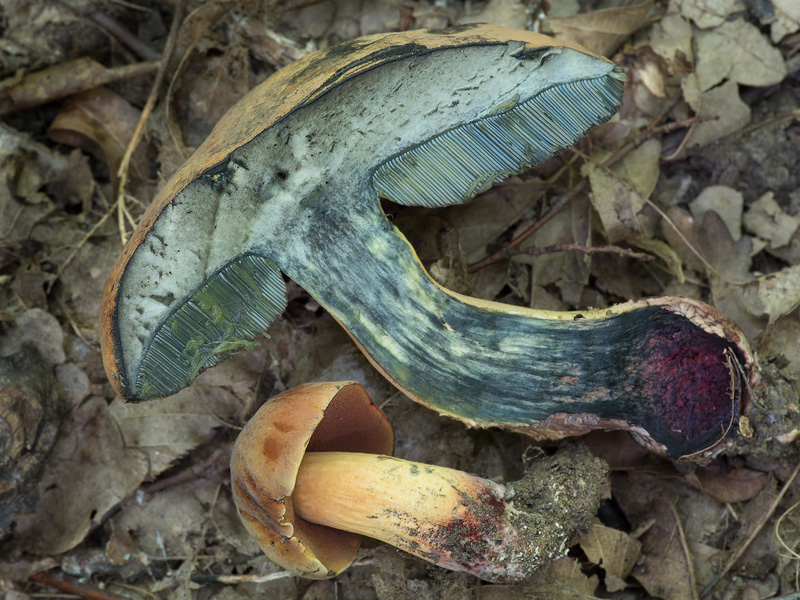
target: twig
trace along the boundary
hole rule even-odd
[[[191,577],[191,581],[197,583],[216,583],[229,584],[252,583],[265,583],[277,580],[293,577],[292,573],[285,571],[264,575],[221,575],[217,576],[211,575],[200,575]]]
[[[119,179],[117,192],[118,224],[123,244],[127,242],[127,237],[124,226],[125,202],[124,197],[128,174],[129,165],[134,151],[138,145],[144,131],[144,127],[157,101],[159,91],[175,46],[186,0],[179,0],[176,6],[168,36],[152,88],[135,129],[119,167],[117,174]]]
[[[97,11],[89,14],[88,18],[128,48],[145,60],[150,61],[156,61],[160,58],[159,53],[144,42],[132,34],[123,27],[102,12]]]
[[[588,247],[572,243],[567,244],[555,244],[544,248],[526,247],[517,246],[504,248],[499,251],[505,259],[518,255],[529,255],[536,256],[561,252],[577,252],[589,255],[600,254],[613,254],[624,257],[631,258],[643,261],[649,261],[653,260],[653,256],[643,253],[637,252],[614,246]]]
[[[694,560],[688,545],[682,523],[674,503],[670,503],[671,510],[676,521],[676,525],[681,545],[687,564],[687,570],[689,577],[689,583],[692,595],[692,600],[699,600],[697,589],[697,583],[694,568]]]
[[[516,247],[537,231],[563,209],[569,202],[580,194],[588,186],[587,179],[583,177],[569,192],[558,198],[547,212],[539,219],[510,242],[507,247]],[[621,160],[645,141],[653,137],[683,128],[689,127],[698,119],[692,118],[683,121],[675,122],[653,128],[627,143],[601,165],[602,167],[609,168]],[[468,266],[467,273],[474,273],[488,266],[504,259],[502,254],[503,249]]]
[[[94,88],[112,83],[150,75],[156,71],[159,65],[155,62],[142,62],[108,68],[90,58],[82,57],[25,76],[17,83],[4,89],[0,98],[0,116],[45,104]]]
[[[730,557],[724,567],[703,589],[701,593],[701,597],[706,597],[714,588],[723,576],[727,574],[746,550],[773,514],[785,494],[797,476],[800,471],[800,461],[776,497],[765,512],[758,521],[753,530],[739,547]]]
[[[47,572],[41,572],[30,575],[28,579],[35,582],[56,588],[64,592],[76,595],[81,598],[89,600],[126,600],[119,596],[102,591],[94,587],[74,582],[70,580],[59,577]]]
[[[83,246],[88,240],[103,224],[108,218],[114,210],[116,208],[117,202],[115,202],[88,232],[83,237],[73,249],[57,270],[54,276],[49,282],[46,291],[48,295],[51,291],[53,286],[60,277],[65,269],[71,262]]]
[[[227,469],[232,449],[233,443],[228,443],[218,447],[204,460],[199,464],[193,465],[170,476],[159,479],[150,484],[143,486],[145,492],[151,494],[182,482],[193,480],[199,477],[210,479],[217,473],[222,470]]]
[[[615,173],[605,164],[596,165],[617,181],[621,183],[630,191],[638,195],[644,203],[648,205],[660,215],[670,226],[675,232],[681,240],[702,263],[709,271],[722,278],[717,270],[694,246],[677,226],[660,207],[651,200],[640,193],[628,182]],[[591,161],[590,157],[584,155],[587,161]],[[573,152],[581,153],[576,149],[572,149]],[[733,284],[738,282],[729,282]]]

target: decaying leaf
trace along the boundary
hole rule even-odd
[[[639,541],[619,530],[596,523],[587,535],[578,542],[590,561],[603,568],[606,574],[606,587],[610,592],[619,591],[626,587],[624,580],[630,575],[631,571],[639,559],[642,545]]]
[[[691,19],[700,29],[707,29],[722,25],[726,20],[729,15],[745,10],[745,6],[742,0],[676,0],[675,3],[679,8],[682,15],[688,19]]]
[[[582,171],[588,174],[592,189],[592,200],[603,224],[609,243],[615,244],[632,236],[642,235],[645,231],[639,215],[655,186],[658,179],[661,145],[658,140],[649,140],[623,159],[613,170],[614,175],[595,165],[587,162]]]
[[[547,23],[557,38],[564,39],[578,43],[600,54],[608,56],[614,52],[621,42],[642,26],[652,7],[652,0],[646,0],[639,3],[622,7],[597,10],[566,17],[549,18]]]
[[[697,78],[693,73],[682,79],[682,87],[685,98],[699,118],[699,122],[691,132],[689,147],[702,147],[727,135],[738,131],[748,124],[751,118],[751,110],[740,98],[737,83],[729,81],[706,92],[701,93],[697,85]]]
[[[105,88],[98,88],[70,97],[65,103],[48,130],[48,135],[57,142],[81,148],[108,166],[112,179],[116,181],[117,171],[139,118],[140,111],[131,105],[127,100]],[[130,174],[140,180],[147,176],[145,148],[141,145],[137,150],[131,163]]]
[[[30,551],[42,554],[58,554],[73,548],[85,538],[92,524],[100,519],[141,484],[148,472],[147,458],[139,451],[127,447],[116,425],[110,417],[105,399],[94,396],[71,412],[47,464],[39,488],[41,501],[34,511],[18,514],[16,521],[20,542]]]
[[[693,200],[689,204],[691,214],[697,222],[702,222],[706,212],[712,210],[720,217],[727,227],[733,242],[741,239],[742,214],[744,199],[742,193],[727,186],[716,185],[707,187]]]
[[[701,92],[706,92],[726,79],[741,84],[755,86],[767,86],[779,83],[786,76],[786,68],[780,50],[772,46],[755,27],[743,19],[727,21],[714,29],[696,32],[697,48],[697,78]]]
[[[774,199],[774,193],[768,192],[751,204],[743,219],[745,227],[752,233],[769,242],[769,248],[774,249],[786,246],[800,226],[800,217],[787,214]]]

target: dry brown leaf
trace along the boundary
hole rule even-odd
[[[731,14],[737,13],[747,10],[742,0],[675,0],[675,4],[679,7],[681,14],[688,19],[691,19],[700,29],[706,29],[722,25]]]
[[[653,524],[641,538],[642,543],[641,558],[632,571],[632,576],[638,580],[651,596],[665,600],[685,600],[693,597],[690,586],[689,565],[676,530],[677,525],[674,513],[667,500],[656,498],[653,502],[648,513]]]
[[[670,4],[668,11],[659,21],[655,23],[649,33],[649,43],[653,51],[672,63],[679,63],[692,62],[694,55],[694,39],[691,24],[680,14],[675,11],[675,4]]]
[[[695,74],[689,74],[682,81],[682,89],[687,102],[699,117],[700,121],[690,133],[689,147],[703,147],[725,136],[739,131],[749,123],[751,118],[751,111],[748,105],[741,101],[737,82],[729,81],[706,92],[701,93],[697,85],[697,79]]]
[[[48,131],[48,136],[56,142],[79,148],[92,155],[107,166],[113,181],[116,181],[118,168],[140,116],[140,111],[119,95],[104,88],[99,88],[70,97],[65,102]],[[130,176],[140,180],[145,179],[147,172],[145,147],[140,145],[131,161]]]
[[[588,174],[592,190],[592,202],[600,217],[609,243],[614,244],[633,236],[642,235],[645,231],[639,214],[645,205],[645,200],[652,194],[659,175],[659,163],[661,147],[660,141],[653,139],[646,142],[625,157],[613,170],[616,176],[592,163],[587,163],[582,169],[583,174]]]
[[[652,0],[646,0],[637,4],[615,8],[603,9],[566,17],[556,17],[547,19],[547,24],[556,37],[578,43],[593,51],[606,56],[610,56],[622,42],[643,25],[652,7]]]
[[[642,545],[640,541],[617,529],[610,528],[596,522],[589,533],[578,542],[590,561],[603,568],[606,574],[606,588],[611,592],[620,591],[626,587],[624,582],[639,559]]]
[[[795,0],[772,0],[774,15],[774,19],[771,24],[771,38],[773,43],[777,44],[787,35],[795,32],[800,29],[800,4]]]
[[[739,468],[728,471],[724,471],[719,464],[713,463],[709,466],[697,470],[695,474],[701,490],[720,503],[731,503],[748,501],[761,491],[767,484],[769,477],[767,473],[746,468]]]
[[[752,203],[743,218],[744,226],[752,233],[769,242],[769,248],[775,249],[787,246],[800,225],[800,216],[793,216],[786,213],[774,199],[774,192],[768,192]]]
[[[716,185],[706,187],[694,200],[688,204],[692,215],[697,222],[702,222],[706,212],[712,210],[720,217],[727,227],[731,237],[735,241],[741,239],[742,214],[744,199],[742,193],[728,186]]]
[[[706,92],[726,79],[734,82],[752,86],[765,86],[777,84],[786,76],[786,67],[779,49],[773,46],[759,31],[755,26],[742,19],[727,21],[711,31],[700,31],[696,32],[697,56],[696,72],[700,91]]]
[[[53,364],[62,364],[66,359],[64,351],[64,333],[58,321],[52,314],[38,308],[29,310],[17,317],[13,327],[5,331],[3,336],[0,336],[0,356],[9,356],[19,353],[24,344],[29,343],[35,346],[43,358]]]
[[[118,397],[109,408],[109,413],[119,429],[127,448],[137,450],[147,457],[149,465],[148,479],[154,479],[177,459],[185,455],[201,444],[210,440],[216,428],[234,421],[239,403],[225,388],[196,385],[161,401],[135,404],[124,403]]]
[[[473,15],[459,19],[459,24],[476,23],[486,23],[516,29],[526,29],[526,25],[528,18],[528,8],[519,0],[490,0],[481,11]]]
[[[250,64],[247,49],[240,46],[221,46],[217,44],[208,44],[202,48],[203,52],[196,52],[189,58],[172,87],[171,111],[183,126],[179,141],[189,147],[197,147],[203,142],[223,114],[250,89]]]
[[[685,276],[681,259],[675,250],[662,240],[649,237],[637,236],[633,236],[626,241],[631,245],[641,249],[661,259],[670,274],[682,285],[685,281]]]
[[[42,554],[58,554],[73,548],[82,541],[89,532],[91,525],[102,518],[123,499],[133,492],[142,482],[148,471],[147,459],[141,452],[127,447],[115,423],[110,417],[105,399],[93,397],[72,411],[61,429],[62,433],[47,463],[43,477],[39,485],[41,501],[34,511],[17,515],[17,533],[23,546],[30,551]]]
[[[555,283],[561,290],[561,299],[573,306],[579,305],[582,291],[590,276],[589,262],[588,257],[568,252],[560,252],[537,256],[521,255],[514,257],[514,262],[532,265],[531,285],[542,287]],[[585,200],[572,202],[568,210],[564,210],[549,221],[527,240],[522,245],[543,248],[564,243],[577,243],[583,245],[589,245],[591,241],[591,233],[590,228],[591,220],[589,203]],[[522,223],[519,228],[521,230],[527,227],[528,223]]]
[[[591,600],[600,582],[596,574],[588,578],[582,571],[580,563],[572,557],[563,557],[551,563],[543,570],[536,574],[529,584],[511,587],[504,585],[486,585],[480,587],[480,600]]]
[[[0,115],[2,115],[47,103],[81,92],[126,79],[154,74],[158,66],[157,62],[140,63],[114,68],[108,68],[88,57],[83,57],[61,63],[52,67],[26,75],[18,80],[15,77],[10,86],[0,82]]]

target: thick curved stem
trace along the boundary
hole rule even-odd
[[[425,405],[476,426],[495,425],[532,432],[544,424],[567,435],[599,428],[631,429],[655,449],[676,457],[701,451],[717,443],[735,423],[747,402],[747,369],[752,361],[746,344],[727,321],[710,307],[685,299],[671,298],[627,303],[607,310],[566,313],[529,310],[461,297],[443,290],[427,275],[404,236],[386,220],[375,198],[362,199],[357,210],[337,210],[337,199],[317,197],[305,204],[298,221],[306,225],[289,236],[309,250],[302,258],[295,253],[274,258],[284,271],[306,289],[344,326],[374,364],[401,389]]]

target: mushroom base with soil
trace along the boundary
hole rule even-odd
[[[521,480],[506,486],[456,470],[388,457],[394,441],[391,426],[360,385],[349,382],[307,384],[287,391],[266,403],[243,429],[232,455],[232,488],[241,519],[269,558],[294,574],[315,578],[333,577],[350,565],[362,535],[377,538],[444,568],[468,572],[488,581],[514,581],[529,578],[536,570],[563,554],[570,543],[588,530],[607,489],[607,466],[582,447],[570,447],[538,462]]]

